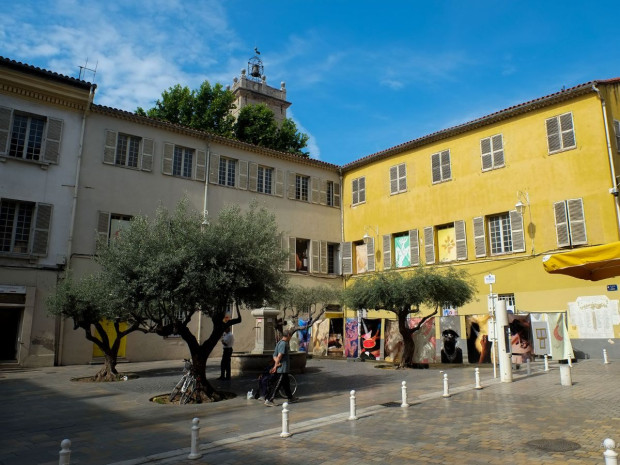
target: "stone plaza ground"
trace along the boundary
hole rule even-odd
[[[149,401],[151,397],[168,392],[182,373],[182,361],[119,364],[120,371],[139,375],[125,382],[98,384],[74,382],[70,379],[91,375],[98,367],[80,366],[0,370],[0,393],[4,402],[0,422],[0,465],[58,464],[61,440],[71,439],[71,464],[105,465],[170,464],[343,464],[360,465],[381,463],[494,464],[604,464],[602,441],[607,437],[620,441],[620,405],[616,397],[620,383],[620,362],[605,364],[600,360],[579,361],[572,367],[572,386],[561,386],[559,364],[550,362],[551,371],[545,372],[542,361],[533,363],[530,377],[522,366],[510,384],[494,379],[492,366],[480,367],[483,390],[475,390],[474,366],[436,366],[423,370],[395,370],[378,363],[315,359],[309,359],[306,372],[298,376],[300,402],[289,406],[289,438],[282,438],[282,407],[267,408],[261,402],[246,398],[246,392],[256,384],[253,376],[235,378],[231,381],[215,381],[220,372],[217,359],[208,363],[207,375],[218,388],[236,393],[238,397],[224,402],[196,405],[160,405]],[[189,460],[192,418],[200,418],[199,459]],[[350,390],[356,390],[357,420],[349,421]],[[409,408],[401,407],[401,381],[406,381]],[[444,397],[443,374],[448,373],[450,397]]]

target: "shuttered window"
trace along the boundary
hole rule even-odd
[[[412,266],[416,266],[420,264],[419,243],[419,234],[417,229],[409,230],[410,246],[410,258]]]
[[[576,141],[573,123],[573,117],[571,112],[547,119],[546,124],[548,143],[548,149],[550,154],[574,148],[576,147]]]
[[[431,156],[432,182],[435,183],[443,182],[451,179],[451,172],[450,151],[446,150],[441,152],[433,154]]]
[[[503,254],[513,252],[521,252],[525,251],[525,246],[523,222],[521,214],[514,210],[507,213],[488,217],[489,242],[492,255]]]
[[[392,254],[391,235],[382,235],[383,257],[383,269],[386,270],[392,268]]]
[[[344,242],[341,244],[342,250],[342,275],[352,275],[352,242]]]
[[[395,166],[390,167],[389,173],[390,175],[390,191],[391,195],[406,192],[407,188],[407,177],[406,166],[405,162]]]
[[[257,166],[257,172],[256,191],[261,193],[268,194],[272,194],[273,173],[274,169],[262,166]]]
[[[154,147],[154,140],[143,138],[133,135],[116,132],[117,131],[106,130],[104,141],[104,154],[103,163],[129,168],[140,169],[146,171],[152,171]]]
[[[558,247],[566,247],[587,244],[587,238],[583,205],[583,201],[580,197],[579,199],[571,199],[554,203],[554,211],[557,241]]]
[[[47,256],[49,237],[51,225],[52,205],[41,203],[25,202],[3,198],[0,202],[0,252],[26,255],[31,256]]]
[[[365,177],[360,177],[352,180],[352,204],[357,205],[365,202]]]
[[[487,138],[481,139],[480,143],[481,147],[481,152],[482,170],[486,171],[498,168],[504,166],[504,157],[503,136],[499,134]]]
[[[434,228],[432,227],[424,227],[424,240],[425,262],[427,265],[434,264],[436,259],[435,256],[434,231]]]
[[[484,217],[477,217],[473,219],[474,238],[474,242],[475,250],[476,257],[483,257],[487,255],[486,244],[485,230],[485,226]]]
[[[237,160],[232,159],[228,158],[220,157],[219,161],[218,180],[218,184],[225,186],[235,187],[236,183],[236,174]]]
[[[466,238],[465,221],[456,221],[454,224],[455,229],[456,245],[456,256],[457,260],[467,260],[467,247]]]

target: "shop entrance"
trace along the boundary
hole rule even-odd
[[[0,294],[0,361],[17,361],[18,342],[25,301],[25,295],[21,294]]]

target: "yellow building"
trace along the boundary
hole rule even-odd
[[[620,143],[620,79],[588,83],[509,108],[461,125],[446,129],[365,157],[343,166],[343,271],[345,287],[364,274],[389,269],[408,271],[419,265],[439,267],[450,266],[466,269],[477,285],[477,299],[462,308],[444,309],[445,323],[436,316],[434,334],[437,338],[444,328],[459,327],[461,346],[466,337],[473,338],[471,322],[488,315],[490,290],[516,314],[531,313],[533,321],[542,315],[568,314],[568,328],[576,355],[601,357],[601,346],[619,335],[617,278],[594,282],[545,273],[541,258],[572,248],[604,244],[619,240],[618,186],[617,171]],[[391,318],[389,313],[368,312],[367,319]],[[383,319],[382,332],[385,338],[390,323]],[[495,277],[495,284],[484,284],[489,274]],[[359,316],[349,310],[345,316],[351,320]],[[389,351],[381,344],[381,357]]]

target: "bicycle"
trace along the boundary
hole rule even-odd
[[[295,377],[290,373],[288,373],[289,383],[291,390],[292,395],[294,396],[297,390],[298,383]],[[280,386],[276,394],[279,398],[288,398],[282,386]],[[274,377],[274,379],[270,383],[270,392],[275,386],[275,382],[278,377]]]
[[[192,363],[190,360],[184,359],[184,371],[182,376],[173,389],[169,396],[169,402],[173,402],[180,393],[179,405],[187,404],[194,396],[197,382],[192,372]]]

